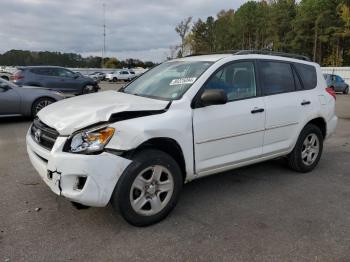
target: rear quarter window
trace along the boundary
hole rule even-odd
[[[309,90],[315,88],[317,85],[317,77],[316,70],[314,66],[304,64],[294,63],[294,65],[299,76],[300,76],[304,89]]]

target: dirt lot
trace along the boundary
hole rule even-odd
[[[322,159],[316,170],[307,174],[298,174],[287,169],[283,160],[276,160],[202,179],[186,185],[177,207],[167,219],[156,225],[146,228],[136,228],[126,224],[119,215],[114,216],[111,207],[77,210],[66,200],[55,196],[41,180],[29,162],[25,147],[25,134],[30,124],[29,120],[20,118],[3,120],[0,125],[0,261],[350,261],[350,96],[339,95],[337,101],[337,110],[340,120],[336,135],[327,141]],[[115,89],[118,85],[105,83],[102,89]]]

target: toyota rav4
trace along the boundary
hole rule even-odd
[[[165,62],[153,68],[119,91],[108,91],[60,101],[42,109],[27,133],[27,149],[31,162],[41,177],[53,192],[74,202],[87,206],[101,207],[111,203],[129,223],[138,226],[146,226],[164,219],[175,206],[180,194],[183,184],[192,180],[236,168],[280,157],[286,157],[289,167],[298,172],[308,172],[314,169],[321,157],[324,140],[334,132],[337,122],[334,93],[327,86],[319,65],[308,61],[302,57],[283,54],[259,54],[252,52],[241,52],[232,54],[192,56]]]

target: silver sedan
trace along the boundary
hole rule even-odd
[[[14,84],[3,79],[0,79],[0,117],[11,116],[28,116],[35,117],[38,112],[43,108],[48,105],[57,101],[65,98],[64,94],[59,92],[48,89],[36,87],[28,86],[18,86]]]

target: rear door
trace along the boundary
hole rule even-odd
[[[271,61],[265,60],[259,62],[259,77],[266,106],[266,116],[263,155],[268,155],[281,153],[289,150],[292,145],[296,135],[299,131],[311,109],[311,104],[316,102],[309,90],[305,90],[303,86],[296,68],[292,63],[273,60]],[[298,69],[303,70],[303,68]]]
[[[255,63],[254,61],[239,61],[227,64],[212,75],[200,92],[206,89],[224,89],[228,97],[228,102],[223,105],[217,105],[195,108],[193,111],[193,121],[194,143],[196,172],[203,175],[214,170],[217,171],[226,169],[236,164],[253,159],[260,156],[262,152],[265,119],[264,104],[264,99],[259,96],[259,90],[257,85]]]

